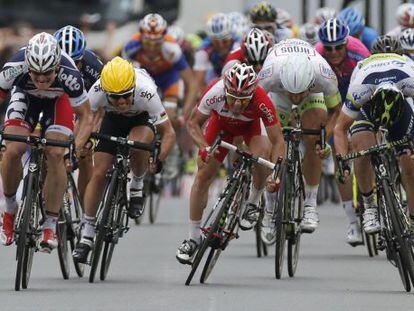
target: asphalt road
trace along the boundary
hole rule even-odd
[[[89,284],[87,278],[78,278],[72,268],[70,280],[63,280],[59,270],[57,253],[48,254],[36,253],[29,288],[19,292],[14,292],[15,259],[15,246],[2,247],[0,251],[0,310],[219,310],[330,310],[402,310],[412,308],[414,300],[413,294],[404,291],[396,269],[385,260],[384,253],[375,258],[369,258],[364,247],[352,248],[345,243],[344,238],[346,224],[345,215],[339,205],[326,204],[320,207],[321,225],[314,234],[303,236],[300,260],[295,278],[288,278],[286,269],[282,280],[274,279],[274,250],[265,258],[256,258],[253,232],[242,233],[240,239],[233,241],[223,254],[211,275],[208,284],[198,284],[199,273],[189,288],[184,283],[190,268],[179,264],[175,258],[176,248],[187,235],[187,201],[182,199],[168,199],[162,203],[158,224],[149,225],[146,214],[144,223],[138,227],[134,225],[117,246],[107,281]]]

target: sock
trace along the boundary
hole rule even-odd
[[[314,186],[308,185],[308,183],[305,187],[305,200],[304,205],[316,206],[317,204],[317,196],[319,184]]]
[[[264,190],[264,188],[257,190],[254,185],[252,185],[247,202],[248,203],[253,204],[257,206],[259,205],[259,201]]]
[[[144,185],[144,179],[145,173],[141,176],[137,176],[133,175],[130,185],[130,189],[142,190]]]
[[[56,226],[58,219],[59,215],[60,214],[47,211],[46,212],[46,218],[44,223],[43,224],[43,228],[45,229],[47,228],[53,230],[54,233],[56,233]]]
[[[200,230],[201,220],[196,221],[192,220],[190,220],[189,223],[189,238],[199,243],[201,238],[201,232]]]
[[[376,207],[375,196],[373,192],[373,190],[372,190],[368,193],[361,193],[364,207],[365,209],[370,208],[374,208]]]
[[[16,199],[16,194],[15,194],[11,196],[5,196],[5,202],[6,206],[5,208],[6,212],[13,215],[17,213],[18,207]]]
[[[87,237],[93,239],[95,235],[95,217],[91,216],[87,216],[86,213],[84,216],[82,230],[82,237]]]
[[[355,210],[353,206],[353,200],[343,201],[343,206],[346,216],[348,217],[349,223],[353,223],[357,221],[358,220],[356,215]]]

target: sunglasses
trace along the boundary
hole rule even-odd
[[[123,93],[106,93],[107,98],[114,101],[118,100],[122,98],[123,99],[127,99],[134,93],[134,89],[131,90]]]
[[[242,97],[235,96],[227,92],[226,91],[226,95],[227,103],[233,104],[237,101],[239,101],[241,105],[241,106],[245,107],[249,105],[253,96],[253,95]]]
[[[342,44],[340,45],[332,46],[324,45],[324,47],[325,51],[329,52],[342,50],[346,45],[347,44]]]

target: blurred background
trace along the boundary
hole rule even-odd
[[[174,23],[183,28],[186,33],[191,33],[203,30],[207,18],[214,13],[235,11],[246,12],[258,1],[254,0],[139,0],[34,0],[0,0],[1,11],[0,20],[0,66],[4,63],[16,49],[24,45],[32,35],[40,30],[44,30],[52,32],[61,27],[70,24],[81,28],[87,36],[88,47],[94,50],[105,60],[112,57],[120,48],[138,29],[138,20],[147,13],[154,12],[160,13],[170,24]],[[395,14],[397,6],[403,2],[410,1],[392,0],[367,0],[363,1],[335,0],[271,0],[270,3],[289,12],[296,24],[300,25],[312,19],[316,10],[320,7],[327,6],[334,8],[338,11],[348,5],[352,5],[364,12],[367,24],[373,27],[381,33],[386,32],[397,25]]]

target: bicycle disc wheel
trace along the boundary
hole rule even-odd
[[[206,237],[202,242],[192,264],[192,267],[189,275],[186,280],[185,285],[189,285],[198,267],[205,252],[209,246],[213,238],[213,235],[217,230],[219,226],[219,223],[226,208],[229,208],[233,198],[237,190],[238,182],[233,182],[229,188],[229,190],[227,194],[220,207],[219,207],[214,219],[211,224],[210,229]]]
[[[69,253],[69,243],[67,233],[68,228],[67,227],[66,217],[63,207],[60,212],[58,222],[56,228],[58,239],[58,245],[57,249],[59,260],[62,275],[64,279],[68,279],[70,274]]]
[[[102,207],[101,211],[98,211],[99,215],[96,225],[96,231],[97,231],[94,245],[94,249],[92,257],[91,268],[89,278],[89,282],[93,284],[96,272],[98,267],[101,253],[104,242],[108,235],[108,226],[110,219],[110,213],[116,201],[115,197],[117,188],[117,181],[118,175],[116,170],[113,170],[109,181],[109,185],[101,203]]]
[[[28,247],[28,240],[29,218],[31,214],[30,211],[32,207],[33,197],[33,179],[29,176],[26,195],[22,207],[23,209],[20,221],[18,222],[16,231],[18,232],[16,244],[17,244],[16,256],[17,264],[15,282],[15,290],[19,291],[23,281],[23,277],[25,280],[25,287],[22,288],[27,288],[28,282],[27,276],[22,277],[27,273],[27,268],[23,271],[25,264],[24,259],[27,254],[26,248]]]

